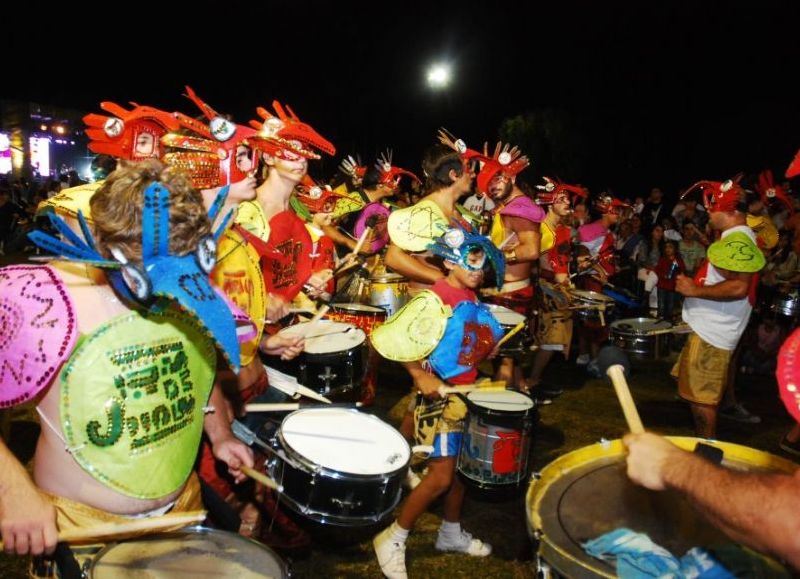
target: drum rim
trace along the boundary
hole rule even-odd
[[[547,534],[542,532],[544,526],[540,509],[545,496],[555,482],[574,470],[591,462],[624,456],[625,449],[621,439],[600,442],[579,448],[558,457],[543,467],[541,471],[532,476],[525,497],[525,513],[528,532],[530,537],[539,543],[539,554],[546,551],[560,560],[577,566],[586,571],[605,577],[617,577],[612,573],[608,573],[596,567],[588,567],[561,546],[549,541]],[[668,436],[665,438],[680,448],[691,452],[697,443],[701,442],[721,449],[727,457],[762,468],[769,468],[780,472],[793,473],[797,467],[795,463],[773,454],[750,447],[733,443],[696,437]],[[596,560],[599,566],[603,561]]]
[[[283,427],[292,416],[318,409],[305,409],[301,408],[290,413],[284,417],[276,435],[284,452],[288,457],[290,462],[308,472],[313,476],[320,475],[326,478],[331,478],[341,480],[349,480],[366,481],[390,479],[395,475],[406,469],[410,463],[412,456],[410,445],[400,433],[390,425],[376,416],[354,409],[337,409],[345,412],[367,417],[371,420],[390,427],[399,435],[398,438],[408,447],[408,458],[403,465],[394,470],[383,473],[369,474],[351,473],[337,470],[315,463],[301,454],[289,444],[283,435]]]
[[[158,532],[152,534],[135,537],[125,541],[115,541],[107,544],[94,555],[90,564],[88,577],[93,577],[93,573],[104,555],[116,547],[128,543],[136,541],[151,541],[169,539],[177,539],[187,533],[200,536],[204,535],[227,536],[235,537],[239,540],[256,546],[261,550],[272,556],[282,569],[284,578],[290,577],[290,564],[275,551],[266,545],[251,538],[229,531],[208,527],[199,523],[199,525],[191,525],[177,530],[164,533]]]
[[[651,335],[650,331],[661,331],[673,328],[674,324],[666,320],[656,318],[642,317],[634,317],[615,320],[609,325],[610,331],[617,334],[641,337],[650,337],[657,338],[661,334]],[[631,322],[629,321],[638,321],[636,322],[651,321],[666,324],[666,326],[662,328],[654,328],[654,330],[645,331],[640,329],[619,329],[619,323]]]
[[[356,333],[361,332],[363,338],[359,343],[347,348],[325,352],[315,352],[304,350],[298,358],[303,357],[307,357],[311,359],[322,356],[337,355],[357,350],[365,346],[368,342],[368,338],[367,334],[364,330],[353,324],[336,320],[322,318],[317,322],[322,327],[328,324],[340,324],[352,327],[347,333]],[[285,332],[290,329],[305,324],[310,324],[312,321],[305,321],[281,329],[278,333]],[[327,336],[312,337],[310,340],[320,340]],[[284,333],[284,335],[294,335],[296,334]],[[331,335],[339,335],[335,333]]]
[[[377,275],[378,276],[370,276],[369,281],[373,282],[382,283],[408,282],[408,278],[396,273],[390,273],[386,273]]]
[[[600,292],[589,290],[571,289],[569,293],[577,299],[592,302],[599,304],[613,304],[617,302],[614,299]]]

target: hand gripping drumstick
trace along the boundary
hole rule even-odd
[[[67,543],[74,542],[95,540],[102,537],[118,536],[145,531],[157,531],[176,526],[189,526],[196,523],[201,523],[206,517],[206,511],[192,511],[183,513],[172,513],[161,516],[141,519],[122,523],[106,523],[83,528],[73,529],[58,533],[58,541]],[[0,542],[0,550],[4,543]]]

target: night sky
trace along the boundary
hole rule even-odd
[[[474,147],[496,138],[503,119],[527,113],[557,120],[566,128],[568,146],[550,158],[534,159],[525,174],[532,182],[557,166],[568,173],[560,176],[597,189],[611,187],[620,195],[639,194],[658,184],[672,191],[701,178],[724,180],[739,171],[754,172],[769,166],[781,174],[800,145],[800,98],[794,89],[800,59],[799,2],[733,3],[717,2],[462,2],[286,2],[216,2],[159,10],[146,3],[115,4],[114,13],[126,7],[132,12],[128,18],[111,16],[109,7],[76,16],[84,4],[72,2],[46,14],[33,13],[5,26],[10,49],[0,98],[23,99],[93,111],[101,100],[130,101],[195,114],[194,106],[180,94],[187,83],[214,107],[242,123],[255,116],[254,108],[278,98],[338,146],[337,159],[311,171],[330,174],[343,154],[359,152],[367,159],[388,145],[394,148],[396,163],[418,172],[422,149],[434,142],[435,130],[444,125]],[[435,93],[424,83],[426,66],[440,59],[452,63],[456,78],[448,89]],[[51,52],[51,58],[36,65],[26,47],[33,41]]]

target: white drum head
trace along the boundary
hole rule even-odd
[[[611,329],[623,333],[637,334],[646,335],[655,331],[660,331],[672,329],[672,324],[665,320],[659,320],[651,318],[630,318],[626,319],[617,320],[611,323]]]
[[[610,297],[598,292],[583,290],[572,289],[570,292],[574,297],[580,300],[602,304],[614,303],[614,299]]]
[[[145,578],[194,579],[201,577],[235,577],[239,579],[254,579],[266,577],[283,578],[288,577],[287,567],[276,554],[264,546],[233,533],[203,528],[189,529],[156,537],[149,537],[131,540],[108,546],[99,553],[92,566],[90,576],[94,579],[134,579]]]
[[[366,339],[366,335],[362,330],[351,324],[326,320],[321,320],[312,327],[310,332],[306,331],[310,322],[304,322],[282,329],[279,333],[292,336],[308,334],[313,337],[306,339],[304,351],[311,354],[325,354],[350,350],[363,344]]]
[[[467,394],[468,400],[478,406],[497,411],[519,412],[532,408],[534,403],[531,398],[519,392],[511,391],[486,391],[476,390]]]
[[[343,311],[352,312],[356,314],[360,313],[379,314],[385,314],[385,309],[374,306],[357,303],[338,303],[332,305],[332,309],[336,311]]]
[[[395,471],[407,464],[410,459],[410,446],[398,431],[376,417],[353,410],[337,408],[327,408],[298,410],[286,417],[281,426],[281,436],[291,449],[312,463],[339,472],[362,475],[378,475]]]
[[[485,305],[502,326],[515,326],[526,321],[525,316],[503,306],[499,305],[486,303]]]

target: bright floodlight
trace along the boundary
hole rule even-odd
[[[427,78],[428,84],[433,88],[442,88],[448,86],[451,76],[451,72],[449,66],[444,64],[437,64],[432,66],[428,71]]]

